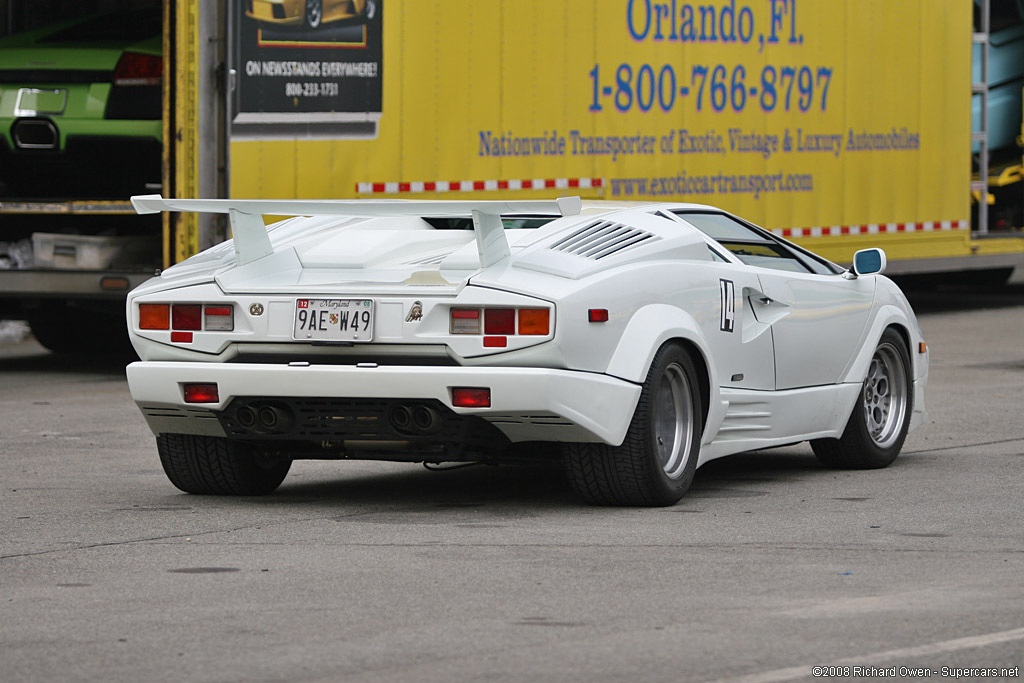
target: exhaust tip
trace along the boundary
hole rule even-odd
[[[412,426],[413,422],[412,410],[407,405],[401,404],[396,404],[389,410],[389,420],[391,424],[396,430],[404,432],[409,432]]]
[[[57,149],[59,141],[59,137],[57,129],[54,123],[46,119],[18,119],[11,128],[12,138],[17,148],[24,149]]]
[[[412,411],[412,421],[415,428],[419,431],[425,434],[430,434],[439,430],[441,426],[441,417],[436,410],[424,405],[418,405]]]
[[[256,426],[258,418],[255,410],[249,406],[243,406],[236,411],[236,420],[240,426],[246,429],[251,429]]]

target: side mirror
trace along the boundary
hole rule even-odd
[[[885,270],[887,263],[885,252],[881,249],[877,248],[858,250],[854,255],[851,271],[853,277],[864,275],[881,273]]]

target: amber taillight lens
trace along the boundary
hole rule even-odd
[[[170,326],[170,304],[140,304],[139,309],[139,323],[140,329],[149,330],[167,330]]]

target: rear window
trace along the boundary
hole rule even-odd
[[[504,229],[536,229],[559,218],[559,216],[501,216]],[[473,222],[471,218],[461,217],[428,217],[423,219],[434,228],[438,230],[473,230]]]

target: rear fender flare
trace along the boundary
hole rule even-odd
[[[691,315],[675,307],[663,304],[652,304],[639,309],[630,319],[608,364],[607,374],[640,384],[645,381],[655,355],[662,345],[671,340],[678,339],[689,343],[700,353],[708,375],[707,379],[712,396],[707,397],[712,408],[717,404],[718,375],[714,360],[698,323]]]

